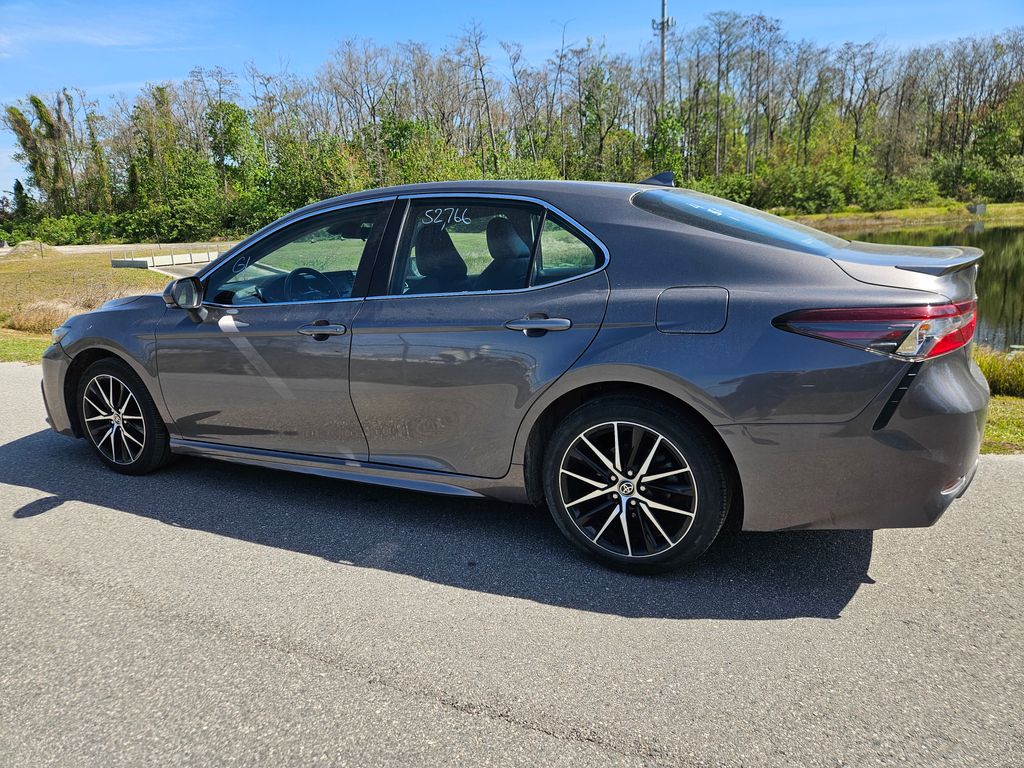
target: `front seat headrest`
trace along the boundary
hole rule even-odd
[[[427,276],[440,275],[462,277],[467,275],[467,265],[455,247],[448,233],[442,226],[436,225],[426,226],[417,233],[415,244],[416,252],[416,266],[421,275]]]
[[[498,260],[530,258],[530,248],[518,233],[510,220],[500,217],[490,219],[486,229],[487,246],[492,259]]]

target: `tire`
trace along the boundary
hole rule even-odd
[[[670,408],[659,408],[637,398],[605,397],[590,402],[571,412],[556,429],[547,446],[543,464],[544,493],[551,514],[562,533],[580,549],[607,566],[637,573],[654,573],[674,569],[699,558],[715,540],[728,516],[731,496],[730,475],[718,448],[690,418]]]
[[[78,417],[82,433],[94,452],[107,467],[122,474],[139,475],[151,472],[169,463],[171,459],[168,431],[146,387],[128,364],[118,359],[107,358],[96,362],[87,368],[79,381],[76,397]]]

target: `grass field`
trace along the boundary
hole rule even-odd
[[[72,255],[59,255],[42,259],[0,259],[0,327],[45,335],[70,315],[93,309],[109,299],[131,294],[161,291],[168,281],[167,277],[147,270],[110,268],[109,254],[85,252]]]
[[[1024,453],[1024,397],[993,396],[991,400],[982,448],[982,453],[1004,454],[1017,453]]]
[[[50,343],[49,335],[29,333],[0,328],[0,362],[15,362],[38,363],[43,352]]]
[[[929,207],[917,207],[874,212],[854,211],[794,216],[797,221],[831,232],[850,230],[890,229],[932,224],[955,223],[967,224],[973,221],[981,221],[988,225],[1019,221],[1024,221],[1024,203],[1010,203],[988,204],[985,216],[972,215],[963,204],[957,203],[945,206]]]
[[[1009,354],[982,347],[976,347],[974,354],[975,359],[988,381],[993,394],[1020,397],[1024,398],[1024,353]]]

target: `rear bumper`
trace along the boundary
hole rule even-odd
[[[59,344],[53,344],[45,351],[42,358],[42,393],[47,415],[47,422],[53,430],[61,434],[72,437],[76,436],[68,413],[64,395],[64,385],[69,366],[71,361]]]
[[[718,429],[737,463],[744,496],[744,529],[761,531],[808,528],[819,529],[869,529],[928,526],[935,522],[955,499],[965,492],[975,473],[989,399],[988,384],[965,349],[925,363],[886,426],[875,431],[874,424],[890,393],[884,392],[854,420],[839,424],[788,424],[723,426]]]

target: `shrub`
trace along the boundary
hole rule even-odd
[[[943,193],[961,200],[988,201],[1018,201],[1024,194],[1024,156],[1018,155],[1002,156],[991,162],[974,154],[965,158],[962,164],[953,158],[942,156],[936,157],[932,164],[932,176]]]
[[[1008,395],[1024,397],[1024,353],[1007,353],[999,352],[987,347],[975,347],[974,358],[988,381],[992,393],[996,395]]]
[[[14,246],[24,240],[29,239],[30,235],[26,230],[24,223],[11,222],[0,237],[4,237],[10,246]]]
[[[944,202],[938,184],[928,176],[916,175],[885,181],[881,174],[876,173],[868,175],[855,200],[864,210],[875,211],[896,209]]]
[[[763,176],[757,178],[752,187],[750,204],[763,209],[783,208],[798,213],[832,212],[842,210],[847,204],[843,181],[835,171],[826,166],[805,166],[786,164],[771,169]]]
[[[46,243],[54,245],[65,245],[79,243],[76,216],[69,215],[58,218],[46,217],[41,220],[35,229],[36,238]]]
[[[712,177],[695,180],[691,186],[696,190],[727,199],[742,204],[749,205],[751,200],[752,180],[750,176],[744,173],[727,173],[716,178]]]
[[[992,170],[988,178],[988,185],[984,191],[987,196],[995,201],[1014,201],[1024,199],[1024,156],[1015,155],[1000,158],[998,166]]]
[[[57,327],[72,315],[86,311],[86,309],[62,300],[46,300],[32,303],[22,308],[17,309],[6,319],[5,326],[14,330],[38,333],[48,333],[52,329]]]

